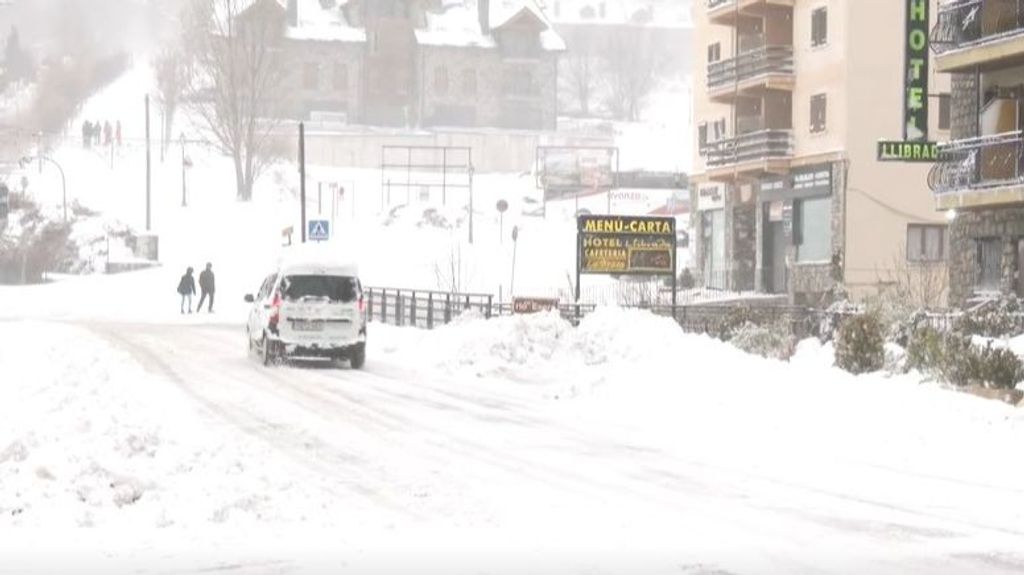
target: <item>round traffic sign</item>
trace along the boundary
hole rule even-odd
[[[500,213],[504,213],[508,208],[509,207],[507,201],[506,201],[502,199],[497,202],[496,208]]]

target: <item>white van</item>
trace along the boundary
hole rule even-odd
[[[245,301],[253,304],[249,316],[247,330],[249,351],[258,353],[265,366],[288,358],[313,359],[348,360],[352,368],[359,369],[364,366],[367,329],[364,300],[357,267],[353,264],[305,262],[282,262],[274,273],[267,275],[257,295],[245,295]]]

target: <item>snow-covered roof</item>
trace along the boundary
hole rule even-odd
[[[479,0],[443,0],[441,12],[426,12],[426,27],[415,31],[417,41],[422,45],[437,46],[493,48],[497,46],[493,33],[486,33],[481,30],[479,14],[480,6]],[[542,49],[546,51],[565,51],[565,43],[551,27],[550,23],[535,0],[491,0],[488,16],[488,21],[491,31],[499,29],[523,14],[531,14],[544,26],[540,39]]]
[[[331,8],[322,7],[319,0],[297,0],[297,26],[289,26],[286,32],[286,37],[295,40],[328,41],[359,43],[366,42],[367,37],[364,29],[351,26],[345,17],[342,7],[346,5],[347,1],[337,2],[335,6]]]
[[[544,8],[549,19],[557,24],[569,24],[620,25],[625,24],[669,28],[693,28],[690,0],[544,0]]]
[[[544,13],[537,4],[535,0],[491,0],[490,7],[489,22],[492,29],[499,29],[524,12],[531,14],[535,17],[547,27],[550,28],[550,23]]]
[[[426,27],[415,31],[417,42],[422,45],[438,46],[494,48],[496,45],[492,36],[482,33],[476,7],[476,1],[444,0],[442,12],[426,12]]]

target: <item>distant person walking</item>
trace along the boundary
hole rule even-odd
[[[187,300],[188,306],[188,313],[192,314],[192,297],[196,292],[196,287],[192,267],[188,267],[186,273],[180,279],[177,292],[182,296],[181,303],[181,313],[185,314],[185,305]]]
[[[82,123],[82,135],[83,147],[89,148],[91,144],[92,134],[92,124],[87,120]]]
[[[93,143],[97,146],[101,145],[102,131],[102,124],[98,121],[92,122],[92,129]]]
[[[208,312],[213,313],[214,298],[215,290],[215,277],[213,272],[211,263],[207,263],[205,270],[200,273],[199,278],[199,285],[201,294],[199,302],[196,308],[197,313],[201,311],[204,302],[209,295],[209,303]]]
[[[116,143],[119,148],[122,144],[122,126],[120,120],[117,120],[116,125]]]
[[[111,146],[113,139],[113,130],[112,126],[109,121],[106,121],[103,128],[104,142],[104,146]]]

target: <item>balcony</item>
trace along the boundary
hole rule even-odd
[[[986,70],[1009,66],[1024,61],[1024,0],[954,0],[940,6],[936,23],[931,32],[931,46],[936,55],[936,68],[940,74],[973,70],[976,66]]]
[[[793,48],[789,46],[762,46],[729,59],[709,64],[708,68],[707,83],[709,96],[716,99],[729,98],[749,91],[771,89],[792,91],[795,83],[793,68]]]
[[[762,17],[770,6],[794,7],[794,0],[705,0],[709,19],[713,24],[726,25],[734,25],[739,17]]]
[[[937,207],[942,210],[1024,203],[1024,131],[1015,131],[1006,133],[943,143],[939,147],[939,160],[932,168],[929,174],[928,182],[936,197]]]
[[[734,137],[707,143],[703,151],[709,176],[713,178],[730,176],[737,173],[756,173],[786,171],[793,154],[793,138],[791,130],[761,129],[756,131],[746,132]],[[759,127],[756,119],[737,123],[745,127]]]

